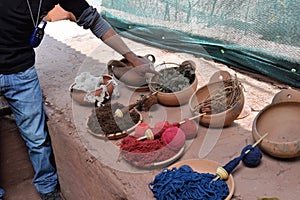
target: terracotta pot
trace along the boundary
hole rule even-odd
[[[113,60],[109,61],[107,65],[108,69],[108,73],[114,76],[120,81],[124,83],[126,85],[130,87],[142,87],[146,86],[147,88],[147,82],[146,77],[139,74],[134,70],[134,67],[126,58],[119,60]],[[144,56],[139,56],[139,57],[147,59],[149,62],[153,63],[155,62],[155,58],[153,55],[149,54]]]
[[[211,77],[209,81],[209,83],[212,83],[222,81],[228,80],[232,78],[231,74],[227,71],[223,70],[218,70],[220,71],[216,71]]]
[[[74,100],[81,105],[94,105],[94,102],[88,102],[84,100],[87,93],[86,91],[76,89],[72,88],[76,85],[76,83],[72,83],[69,90],[70,91],[70,95],[72,98]],[[106,85],[107,89],[108,92],[110,96],[112,95],[114,88],[114,86],[112,82],[108,82],[113,79],[113,77],[109,75],[105,74],[103,76],[102,74],[104,84]],[[96,96],[100,96],[102,92],[102,89],[99,89],[92,92],[92,94]],[[106,97],[108,96],[106,95],[105,95]]]
[[[273,103],[287,102],[285,101],[294,102],[300,102],[300,91],[292,89],[286,89],[284,90],[283,90],[277,93],[273,98],[272,103],[275,104]]]
[[[158,101],[161,104],[167,106],[177,106],[186,104],[191,96],[195,91],[197,89],[198,81],[197,77],[195,75],[195,78],[192,84],[189,86],[180,91],[171,93],[167,93],[158,91],[157,95]],[[157,85],[156,80],[157,79],[158,81],[158,77],[156,74],[154,77],[150,78],[149,82],[149,87],[150,91],[154,92],[158,90],[155,89]],[[187,65],[189,64],[193,66],[194,70],[196,69],[195,66],[195,64],[191,61],[185,61],[180,65]]]
[[[235,104],[230,108],[222,112],[214,114],[206,114],[200,117],[199,118],[199,124],[205,126],[205,127],[218,128],[229,126],[240,114],[243,108],[244,104],[244,95],[243,91],[241,91],[240,96]],[[218,81],[220,82],[216,82],[210,83],[198,89],[192,96],[189,101],[189,106],[191,111],[195,113],[197,115],[199,115],[199,113],[195,108],[199,103],[204,101],[210,94],[212,92],[217,89],[224,87],[223,81]]]
[[[258,140],[260,137],[266,133],[268,134],[259,145],[262,150],[271,155],[275,157],[282,158],[291,158],[300,156],[300,116],[300,102],[279,102],[281,103],[271,104],[267,106],[262,110],[257,115],[253,122],[252,133],[254,140]]]

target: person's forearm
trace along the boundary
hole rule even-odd
[[[101,38],[102,41],[107,45],[123,56],[129,61],[130,61],[136,57],[136,56],[128,47],[124,42],[120,36],[115,32],[113,28],[110,28]]]

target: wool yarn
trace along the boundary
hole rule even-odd
[[[198,131],[198,127],[197,123],[193,120],[191,120],[187,118],[185,118],[184,120],[184,124],[183,122],[179,127],[185,134],[186,135],[186,139],[190,139],[195,138],[198,132],[196,131]]]
[[[241,154],[244,155],[242,160],[243,164],[248,167],[256,167],[260,164],[262,157],[262,153],[258,147],[257,146],[253,148],[252,147],[251,145],[246,145],[248,146],[244,147]],[[246,155],[245,154],[244,156],[245,152],[249,150],[250,150]]]
[[[154,197],[158,200],[218,200],[222,200],[226,198],[229,193],[229,189],[225,181],[221,180],[212,181],[215,175],[207,173],[201,173],[194,171],[189,165],[184,165],[178,168],[168,169],[164,169],[163,171],[156,175],[154,181],[148,184],[149,189],[153,192]]]
[[[136,137],[131,135],[128,136],[124,138],[123,138],[119,144],[120,148],[120,156],[122,156],[125,160],[138,167],[150,167],[156,162],[160,162],[170,158],[174,156],[177,152],[170,149],[166,147],[160,139],[138,141]]]
[[[240,156],[237,157],[228,162],[225,166],[219,168],[224,169],[228,176],[237,166],[238,166],[241,160],[247,167],[255,167],[259,165],[262,157],[262,154],[259,148],[258,147],[254,147],[251,145],[246,145],[248,146],[244,147],[240,155]],[[221,170],[219,171],[224,171],[222,170]],[[217,171],[218,173],[218,170]]]
[[[134,136],[137,138],[141,137],[145,135],[146,130],[150,128],[150,125],[146,123],[143,123],[143,122],[139,124],[135,127],[135,132]]]
[[[169,148],[176,151],[183,147],[185,143],[186,137],[184,133],[180,128],[176,127],[169,127],[163,132],[162,137],[161,139],[164,144]]]
[[[156,134],[160,132],[162,133],[165,129],[171,126],[171,125],[172,124],[167,121],[161,121],[156,123],[155,123],[154,127],[152,129],[153,133]]]

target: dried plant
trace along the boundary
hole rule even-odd
[[[219,88],[210,92],[206,99],[194,107],[194,109],[199,111],[199,113],[213,114],[220,113],[231,108],[232,107],[238,102],[241,97],[242,90],[243,88],[241,82],[237,79],[236,75],[235,77],[230,79],[226,80],[223,81],[223,87],[219,87]]]

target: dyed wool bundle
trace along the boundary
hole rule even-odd
[[[176,151],[183,147],[184,146],[186,137],[185,134],[180,128],[176,127],[168,127],[163,133],[161,139],[164,144],[169,148]]]
[[[182,123],[179,127],[185,134],[186,135],[186,139],[191,139],[195,137],[196,137],[198,129],[198,127],[195,121],[193,120],[191,120],[187,118],[184,119],[184,123]]]
[[[177,152],[184,146],[185,142],[185,135],[182,130],[178,127],[180,123],[170,123],[166,121],[162,121],[155,124],[152,129],[149,124],[143,123],[139,124],[135,129],[135,134],[132,136],[128,136],[123,139],[120,143],[120,155],[126,160],[136,166],[143,167],[151,167],[154,163],[164,161],[176,155]],[[154,135],[154,139],[150,140],[149,139],[143,140],[139,140],[140,137],[145,135],[146,130],[150,129]]]
[[[179,125],[179,123],[172,123],[174,124],[167,122],[169,121],[160,121],[162,122],[157,122],[152,129],[152,130],[155,135],[159,135],[160,138],[162,134],[167,128],[174,127],[178,127]]]
[[[176,199],[185,200],[222,200],[226,198],[229,193],[229,189],[225,181],[221,180],[212,181],[215,175],[207,173],[199,173],[195,171],[188,165],[184,165],[179,168],[167,169],[164,170],[156,176],[153,182],[149,183],[148,188],[153,192],[154,196],[157,200],[178,200]]]
[[[154,164],[152,163],[163,161],[172,157],[176,154],[176,152],[168,148],[167,149],[165,145],[160,139],[150,140],[138,141],[136,137],[134,136],[128,136],[123,139],[119,145],[120,145],[120,156],[121,156],[126,160],[136,166],[141,167],[150,167]]]

